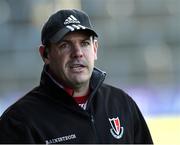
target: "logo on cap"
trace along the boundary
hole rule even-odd
[[[73,15],[71,15],[64,21],[64,25],[67,25],[72,23],[76,24],[80,24],[80,20],[79,22]]]
[[[114,138],[115,137],[116,139],[120,139],[123,135],[124,129],[125,128],[121,127],[120,121],[118,117],[114,118],[111,119],[109,118],[110,123],[112,128],[111,127],[110,131]]]
[[[64,25],[66,25],[66,29],[67,28],[71,31],[83,29],[87,29],[85,28],[87,27],[80,25],[80,21],[76,19],[73,15],[71,15],[64,21]]]

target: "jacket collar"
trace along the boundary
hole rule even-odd
[[[92,90],[92,93],[96,93],[97,89],[99,88],[104,81],[106,76],[106,72],[103,71],[95,67],[92,74],[90,81],[90,86]]]
[[[67,97],[68,96],[69,96],[64,90],[63,86],[56,81],[48,72],[47,69],[48,71],[48,66],[46,65],[44,65],[43,72],[42,70],[40,85],[44,87],[45,87],[46,92],[51,94],[51,93],[55,94],[52,96],[56,96],[56,100],[57,99],[63,98],[62,96],[64,96],[67,98],[64,98],[65,100],[68,99],[69,101],[72,100],[73,100],[72,97]],[[105,72],[97,68],[94,68],[90,81],[90,89],[91,87],[90,97],[88,102],[91,102],[92,98],[97,91],[99,87],[100,87],[103,82],[105,78],[106,74]],[[62,97],[58,97],[60,94],[61,96]],[[68,98],[72,98],[69,100]]]

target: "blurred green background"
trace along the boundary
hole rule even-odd
[[[40,35],[43,24],[51,14],[62,8],[77,8],[86,11],[89,15],[92,21],[94,28],[99,35],[99,42],[98,59],[95,65],[108,73],[106,82],[111,84],[124,90],[136,101],[149,125],[155,144],[180,144],[180,140],[177,135],[180,134],[180,43],[180,0],[0,0],[0,116],[6,108],[33,88],[39,84],[40,75],[43,67],[43,63],[38,52],[38,48],[40,44]]]

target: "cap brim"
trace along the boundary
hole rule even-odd
[[[56,43],[62,40],[65,36],[66,35],[70,32],[80,31],[84,31],[89,32],[89,34],[94,36],[97,37],[98,37],[97,33],[93,30],[89,28],[86,27],[84,28],[77,29],[71,30],[65,27],[65,28],[62,29],[57,32],[50,40],[51,43]]]

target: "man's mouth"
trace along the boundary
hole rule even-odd
[[[71,64],[70,66],[70,70],[74,72],[82,72],[86,66],[83,64]]]
[[[82,64],[74,64],[69,67],[71,68],[75,68],[82,67],[86,67]]]

